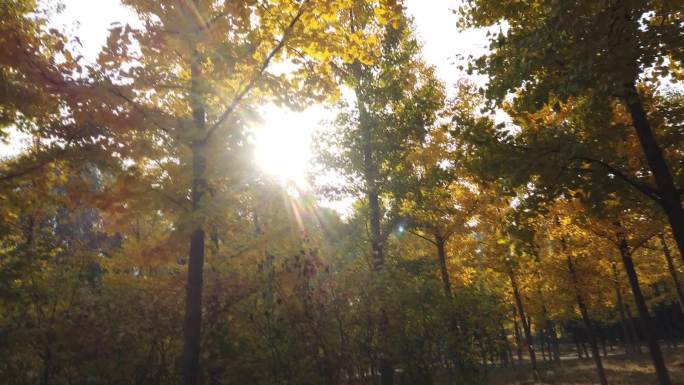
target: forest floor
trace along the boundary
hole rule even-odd
[[[514,368],[497,368],[489,370],[486,385],[518,385],[537,384],[570,385],[583,385],[598,384],[594,364],[591,358],[578,359],[577,357],[565,356],[560,367],[555,367],[548,363],[541,363],[540,368],[541,382],[535,382],[531,381],[529,366]],[[647,350],[638,358],[629,359],[623,354],[616,354],[603,358],[604,365],[609,385],[656,385],[657,381]],[[684,348],[664,348],[664,352],[673,385],[684,385]]]

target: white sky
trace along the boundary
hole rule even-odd
[[[415,20],[416,33],[423,46],[423,52],[425,60],[436,67],[436,72],[449,88],[458,80],[466,76],[456,68],[457,58],[485,53],[487,41],[483,31],[471,31],[459,32],[456,26],[457,16],[451,11],[459,5],[460,0],[405,0],[408,12]],[[320,128],[320,122],[329,117],[321,106],[315,106],[305,111],[297,113],[285,110],[278,110],[273,107],[266,107],[267,114],[264,118],[264,125],[257,134],[257,151],[255,161],[266,170],[281,178],[301,182],[307,171],[311,153],[310,148],[311,137]],[[105,43],[110,25],[115,22],[129,22],[135,19],[133,12],[122,6],[118,0],[62,0],[65,10],[55,18],[53,23],[56,27],[66,29],[72,37],[77,35],[82,45],[81,53],[87,61],[94,61],[100,49]],[[15,134],[8,144],[0,144],[0,156],[12,155],[20,150],[19,139]],[[329,203],[342,212],[349,207],[349,201],[339,204]],[[483,78],[470,78],[481,85]],[[290,122],[285,127],[282,122]]]
[[[464,75],[457,70],[455,65],[458,55],[465,57],[470,54],[480,55],[486,52],[487,39],[483,30],[458,31],[456,27],[457,16],[451,11],[460,5],[460,0],[405,0],[408,12],[415,20],[418,38],[423,44],[423,53],[426,61],[436,66],[438,75],[447,85],[451,85]],[[74,35],[78,36],[83,46],[82,53],[89,60],[94,60],[100,48],[105,42],[111,22],[135,20],[134,14],[120,4],[119,0],[62,0],[66,8],[54,21],[55,25],[73,29]]]
[[[485,80],[481,78],[469,77],[455,66],[469,55],[479,56],[487,52],[488,41],[485,35],[487,31],[474,29],[461,32],[456,28],[457,15],[452,12],[460,5],[461,0],[405,0],[407,11],[414,19],[418,39],[423,45],[423,57],[429,63],[435,66],[437,75],[449,87],[456,83],[461,78],[466,77],[480,84]]]
[[[408,12],[415,19],[418,35],[424,45],[424,55],[427,61],[437,66],[439,75],[446,81],[451,82],[459,78],[451,65],[456,55],[480,54],[486,51],[486,40],[483,31],[467,31],[460,34],[456,28],[457,16],[451,11],[460,4],[460,0],[405,0]],[[66,8],[55,20],[55,25],[64,25],[74,27],[74,22],[78,24],[74,31],[79,37],[83,45],[83,53],[88,58],[94,58],[100,47],[104,44],[110,24],[117,21],[129,21],[134,19],[133,13],[121,5],[118,0],[62,0]]]

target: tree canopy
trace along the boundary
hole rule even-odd
[[[592,357],[592,383],[617,383],[614,357],[642,365],[643,383],[674,384],[682,374],[677,345],[684,336],[684,211],[681,204],[684,193],[684,6],[672,1],[507,1],[471,0],[454,4],[453,30],[442,31],[445,42],[466,30],[483,29],[489,42],[486,52],[465,58],[467,70],[456,84],[446,84],[423,52],[424,39],[406,1],[397,0],[122,0],[137,20],[120,20],[108,27],[106,41],[92,62],[81,56],[79,34],[53,23],[66,5],[48,0],[10,0],[0,3],[0,139],[18,150],[0,161],[0,376],[7,384],[266,384],[499,384],[510,374],[518,381],[553,382],[578,359]],[[269,119],[267,106],[302,113],[314,104],[327,109],[313,140],[307,186],[270,174],[255,162],[259,126]],[[346,214],[328,207],[341,197],[352,198]],[[13,138],[17,133],[29,139],[22,147]],[[299,129],[277,121],[277,130]]]

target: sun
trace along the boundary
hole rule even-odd
[[[261,169],[284,183],[293,183],[299,188],[308,188],[307,176],[311,166],[312,150],[311,146],[313,135],[320,125],[324,113],[319,107],[312,107],[304,111],[299,112],[273,106],[266,106],[261,111],[263,124],[255,128],[255,159],[257,164]]]

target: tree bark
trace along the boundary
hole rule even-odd
[[[632,338],[635,344],[635,350],[638,355],[642,355],[641,345],[641,341],[640,336],[637,329],[637,326],[631,313],[629,305],[625,304],[625,313],[627,317],[628,323],[627,321],[629,327]]]
[[[606,340],[602,329],[599,328],[598,332],[599,336],[599,339],[601,343],[601,346],[604,358],[607,357]]]
[[[526,317],[522,300],[515,275],[512,266],[508,265],[509,273],[509,277],[511,281],[512,288],[519,314],[522,324],[525,337],[525,341],[528,348],[534,378],[538,381],[539,377],[537,367],[535,351],[530,325]]]
[[[485,345],[484,345],[482,337],[481,338],[478,333],[476,337],[480,351],[481,358],[484,376],[486,379],[488,372],[488,367],[486,351]]]
[[[500,332],[502,343],[504,344],[505,350],[503,355],[504,359],[505,366],[508,366],[509,362],[512,366],[515,366],[514,361],[512,350],[510,345],[508,341],[507,334],[505,329],[503,323],[500,323]]]
[[[582,351],[578,336],[577,337],[577,333],[573,333],[573,339],[575,343],[578,357],[578,359],[582,359],[583,358]]]
[[[440,267],[440,271],[445,295],[450,301],[453,297],[453,294],[446,259],[447,259],[445,247],[447,239],[442,235],[436,232],[434,234],[434,243],[437,249],[438,256]],[[456,338],[459,333],[458,321],[453,314],[450,313],[449,318],[449,329],[452,335],[452,338]],[[451,342],[448,349],[451,360],[458,360],[457,353],[457,349]],[[448,375],[449,377],[448,383],[451,384],[455,376],[450,366]]]
[[[626,93],[624,99],[632,119],[633,124],[649,167],[654,177],[660,198],[658,202],[663,208],[667,217],[682,260],[684,263],[684,210],[681,199],[681,195],[677,190],[671,173],[660,147],[657,143],[634,82],[626,86]]]
[[[369,209],[371,256],[373,269],[376,273],[380,273],[385,269],[381,225],[381,216],[379,200],[379,191],[377,185],[377,172],[373,156],[373,144],[372,121],[367,109],[366,102],[361,90],[357,88],[355,91],[357,99],[357,107],[359,111],[359,124],[363,137],[363,149],[364,177]],[[385,352],[381,348],[379,360],[380,385],[394,385],[394,368],[393,364]],[[381,314],[380,325],[380,333],[382,337],[386,332],[389,321],[384,309],[379,309]],[[353,69],[358,81],[362,79],[362,69],[357,61],[353,65]]]
[[[437,248],[440,267],[441,276],[445,294],[448,298],[452,298],[452,291],[449,274],[447,266],[446,257],[445,245],[446,241],[443,236],[437,234],[435,237],[435,243]]]
[[[384,269],[384,258],[380,219],[379,195],[375,179],[375,172],[372,160],[371,131],[369,126],[363,131],[366,136],[366,142],[364,145],[364,153],[365,173],[368,192],[369,209],[371,233],[371,242],[372,260],[373,268],[376,273],[381,273]],[[379,359],[380,385],[393,385],[394,381],[394,366],[385,352],[381,350]],[[380,309],[381,317],[380,321],[381,335],[385,335],[389,321],[384,309]]]
[[[202,225],[198,224],[192,232],[190,242],[190,253],[188,265],[184,330],[183,356],[181,366],[182,381],[184,385],[197,385],[199,381],[199,366],[201,327],[203,271],[205,234]],[[194,139],[192,143],[192,181],[191,194],[192,212],[199,211],[205,185],[204,174],[206,166],[205,144],[203,140]],[[205,111],[200,91],[201,61],[198,53],[194,52],[192,56],[191,69],[191,107],[197,138],[206,130],[206,120]]]
[[[545,362],[547,361],[546,351],[545,347],[546,339],[545,333],[543,329],[538,332],[538,338],[540,345],[540,349],[542,356],[542,361]],[[550,358],[550,351],[549,353],[549,360]]]
[[[566,258],[569,271],[574,287],[577,303],[584,323],[592,354],[592,357],[595,363],[597,374],[602,385],[607,385],[608,383],[602,363],[593,326],[589,317],[587,307],[579,288],[579,284],[577,274],[571,256],[568,255]]]
[[[377,272],[383,271],[384,266],[384,258],[381,229],[381,217],[379,201],[379,194],[377,185],[375,164],[373,160],[372,132],[371,121],[366,105],[360,90],[357,90],[357,104],[359,111],[359,122],[363,137],[363,152],[364,176],[369,209],[370,235],[373,268]],[[361,72],[358,68],[357,73]]]
[[[674,265],[673,259],[666,241],[664,234],[660,233],[662,234],[659,235],[664,255],[666,259],[669,271],[675,287],[681,311],[684,312],[684,293],[678,278],[677,271]]]
[[[558,341],[555,328],[552,321],[549,318],[547,309],[545,305],[543,293],[540,286],[538,286],[537,289],[539,297],[542,302],[542,314],[543,318],[544,326],[546,330],[546,335],[548,343],[548,348],[549,358],[553,360],[555,364],[560,365],[560,353]],[[540,280],[541,278],[539,270],[537,270],[537,276]]]
[[[624,304],[621,291],[619,284],[617,271],[617,267],[613,263],[613,268],[614,272],[615,282],[616,300],[618,308],[618,312],[620,317],[620,321],[623,333],[623,343],[626,355],[629,356],[633,356],[636,352],[636,341],[634,341],[633,337],[629,329],[626,318]]]
[[[636,348],[637,343],[629,327],[627,320],[624,302],[620,285],[619,274],[616,263],[612,261],[612,265],[614,280],[614,285],[616,293],[616,298],[623,334],[623,345],[626,355],[630,356],[635,354],[637,349]]]
[[[520,329],[517,321],[516,308],[514,308],[513,320],[514,324],[514,329],[516,344],[516,349],[518,364],[522,364],[522,340],[520,332]]]
[[[643,332],[647,342],[652,360],[658,380],[661,385],[671,385],[670,377],[659,345],[654,334],[655,327],[649,313],[645,300],[641,291],[637,275],[624,232],[622,230],[618,232],[619,249],[621,256],[630,284],[633,294]]]
[[[550,341],[552,349],[553,357],[554,361],[557,365],[561,365],[560,352],[558,337],[556,333],[556,328],[551,320],[548,320],[548,330],[551,337]]]
[[[553,322],[549,320],[549,332],[551,336],[551,341],[550,339],[553,354],[555,363],[558,365],[561,365],[560,350],[558,338],[556,328]]]
[[[47,338],[43,354],[43,371],[42,378],[43,376],[42,385],[49,385],[51,376],[52,366],[52,336],[50,332],[47,333]]]

